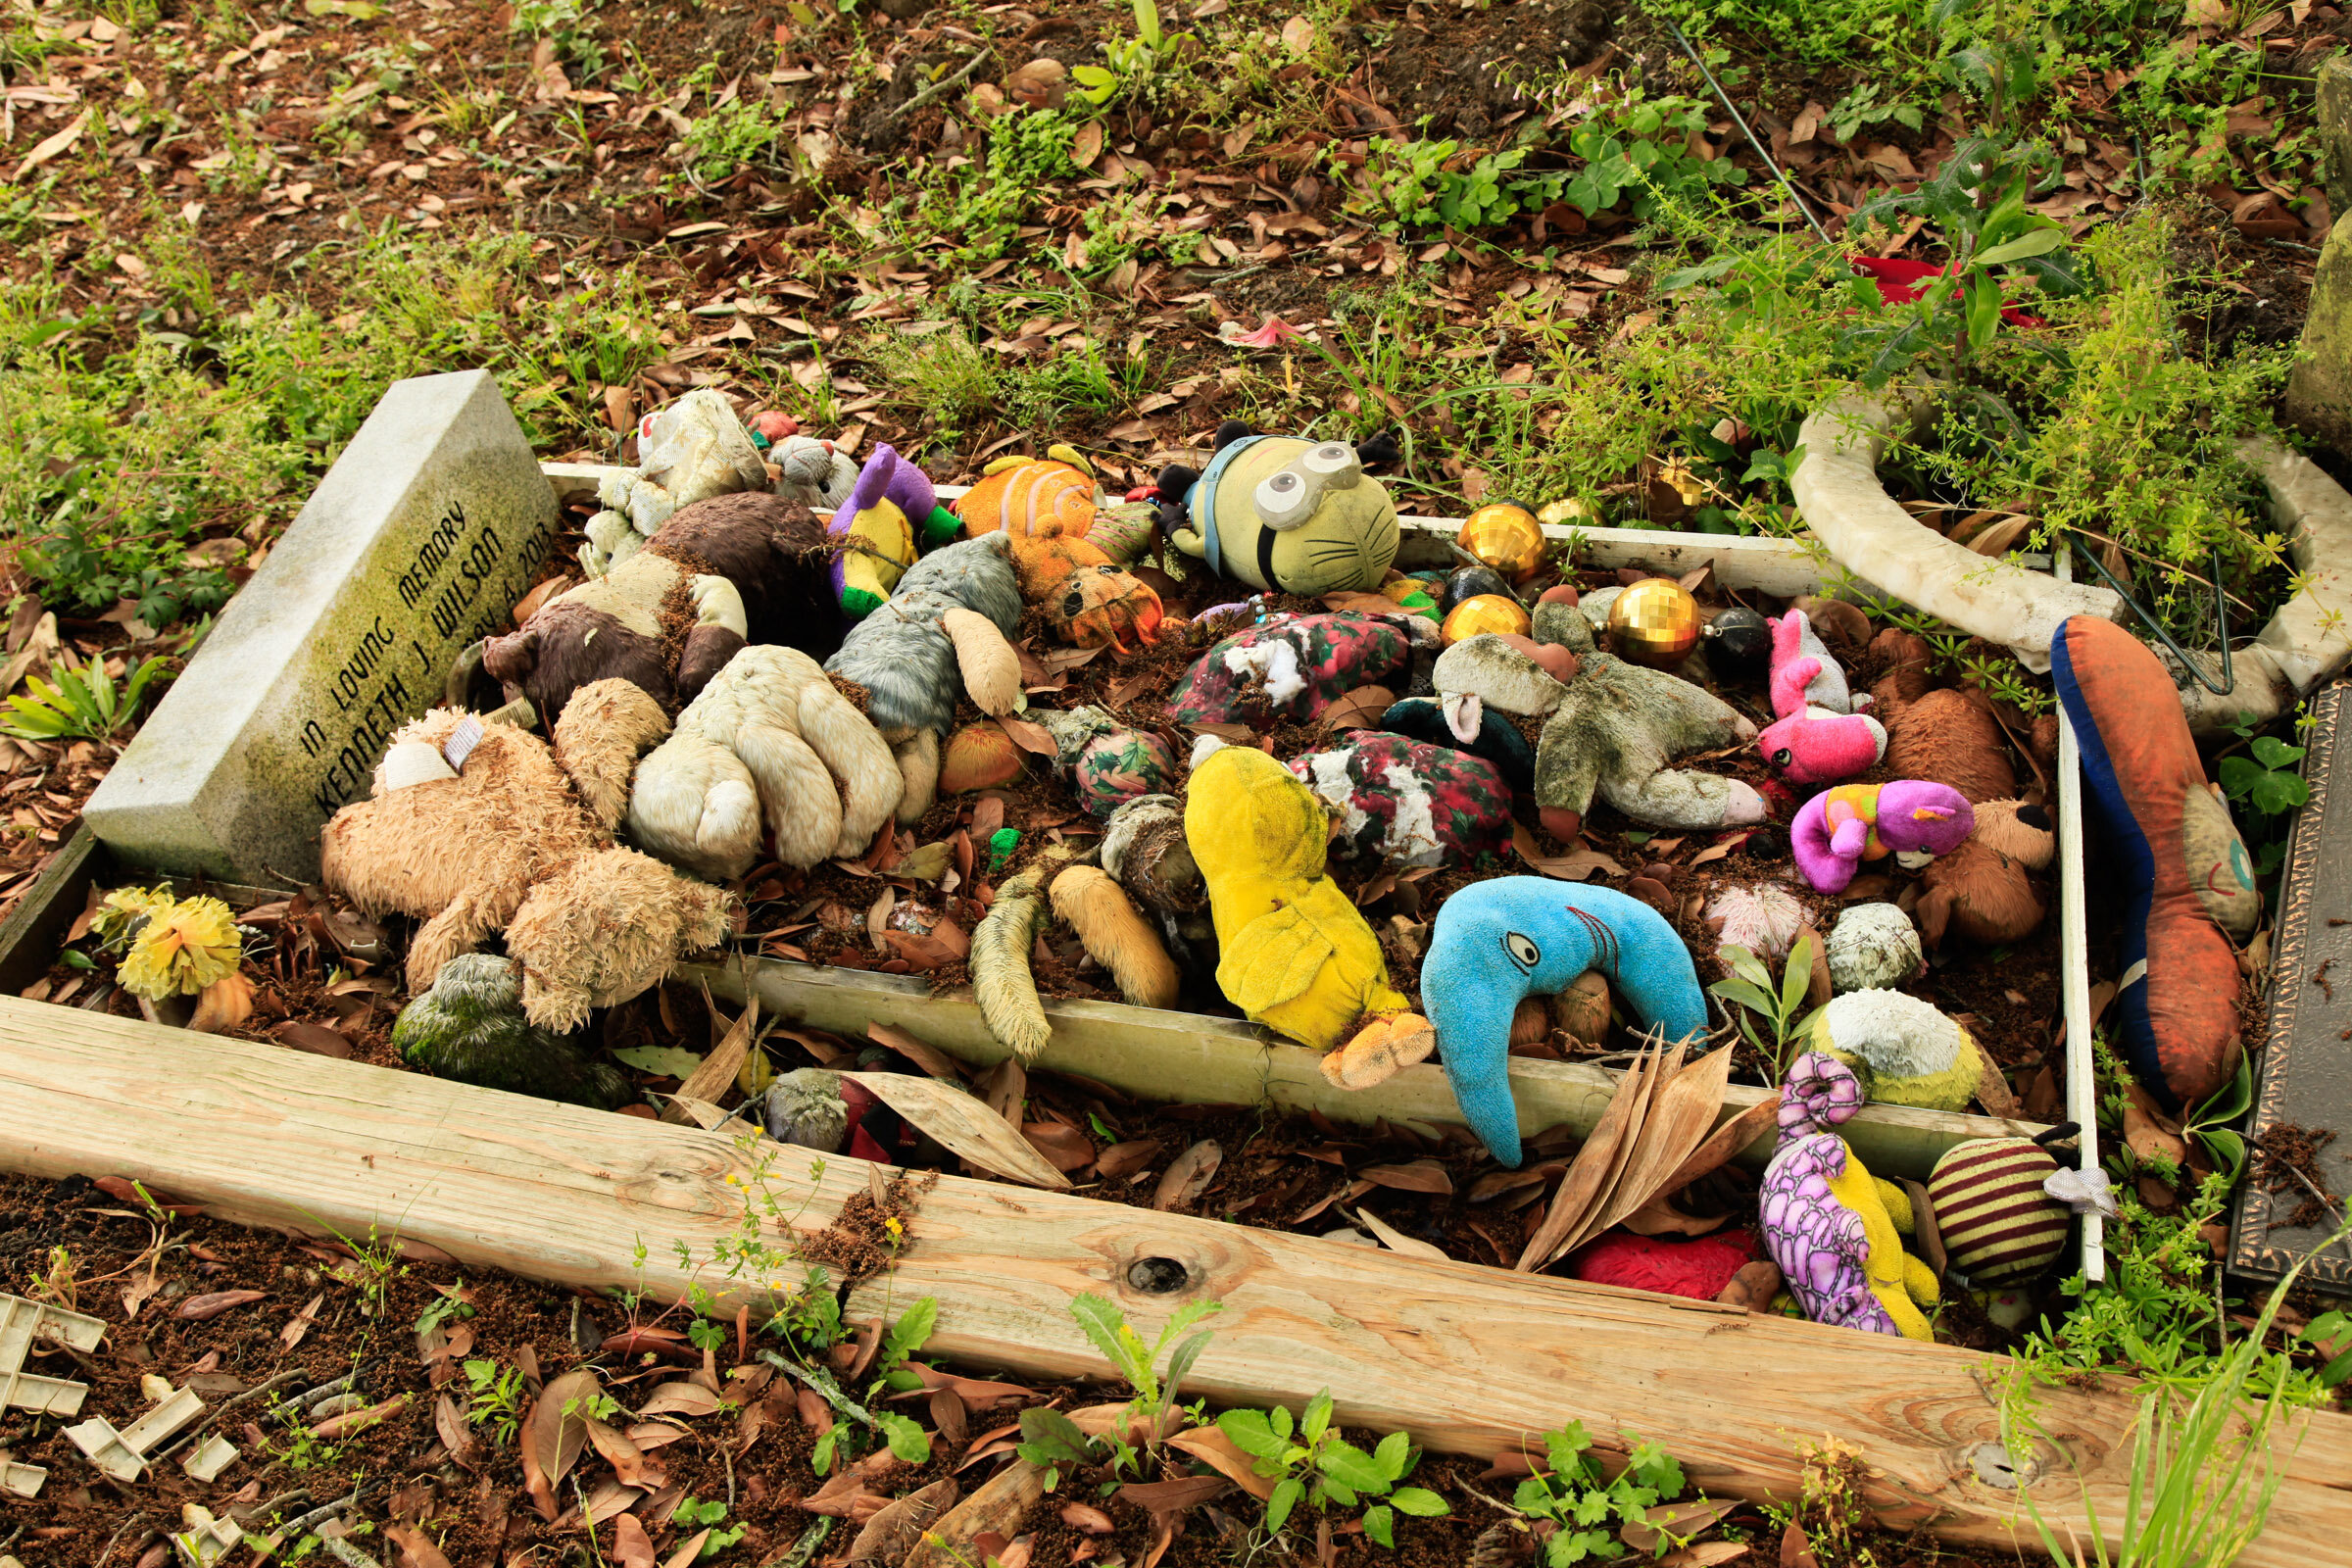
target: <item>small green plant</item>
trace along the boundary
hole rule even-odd
[[[525,1385],[519,1368],[502,1366],[493,1358],[470,1358],[462,1363],[468,1385],[468,1424],[487,1429],[499,1446],[512,1442],[519,1428]]]
[[[707,1529],[711,1532],[704,1542],[695,1561],[708,1560],[740,1542],[746,1533],[746,1526],[740,1522],[723,1530],[716,1528],[725,1522],[729,1510],[726,1504],[715,1499],[699,1500],[690,1495],[681,1499],[672,1516],[672,1522],[682,1533]]]
[[[2296,1338],[2314,1350],[2324,1362],[2315,1378],[2322,1388],[2334,1389],[2352,1375],[2352,1315],[2340,1309],[2329,1309],[2296,1331]]]
[[[706,111],[681,137],[684,163],[696,177],[707,183],[726,178],[757,160],[786,135],[785,122],[763,96],[739,97]]]
[[[1084,1334],[1137,1394],[1129,1408],[1133,1414],[1155,1421],[1173,1402],[1184,1378],[1215,1333],[1206,1329],[1178,1341],[1178,1337],[1195,1324],[1222,1310],[1220,1301],[1191,1301],[1178,1308],[1153,1344],[1148,1348],[1113,1302],[1089,1291],[1076,1298],[1069,1308]]]
[[[1351,1508],[1369,1500],[1360,1520],[1366,1537],[1393,1549],[1395,1513],[1433,1518],[1450,1512],[1445,1497],[1425,1489],[1398,1485],[1415,1467],[1419,1455],[1403,1433],[1391,1433],[1369,1454],[1345,1440],[1332,1425],[1334,1403],[1328,1389],[1317,1394],[1296,1424],[1288,1408],[1227,1410],[1216,1421],[1219,1431],[1251,1458],[1257,1475],[1279,1479],[1266,1502],[1265,1528],[1277,1536],[1300,1501],[1319,1512],[1331,1507]]]
[[[2219,766],[2220,782],[2227,797],[2268,816],[2278,816],[2299,809],[2309,799],[2309,787],[2297,769],[2306,750],[2269,735],[2254,734],[2242,723],[2233,731],[2247,741],[2247,754],[2224,756]]]
[[[1045,1489],[1050,1493],[1057,1490],[1063,1473],[1105,1462],[1116,1472],[1134,1470],[1136,1457],[1134,1448],[1118,1437],[1097,1438],[1080,1429],[1066,1413],[1049,1406],[1036,1406],[1020,1412],[1019,1425],[1023,1441],[1016,1447],[1017,1456],[1046,1470]]]
[[[1137,29],[1134,38],[1111,36],[1102,43],[1106,65],[1078,65],[1069,71],[1081,98],[1100,107],[1123,91],[1131,92],[1150,82],[1176,44],[1183,41],[1185,34],[1173,39],[1164,35],[1155,0],[1131,0]]]
[[[104,657],[93,653],[78,668],[68,656],[61,656],[52,671],[53,679],[27,676],[27,694],[8,698],[0,732],[22,739],[50,741],[85,739],[111,743],[114,734],[133,718],[150,686],[170,673],[167,661],[153,656],[129,663],[121,682],[108,672]]]
[[[1736,1005],[1738,1022],[1747,1041],[1771,1063],[1773,1081],[1778,1082],[1808,1038],[1819,1009],[1800,1013],[1811,982],[1815,949],[1811,932],[1800,932],[1791,948],[1777,985],[1765,959],[1744,947],[1729,944],[1720,951],[1734,974],[1709,986],[1710,994]]]
[[[1529,1520],[1546,1522],[1551,1528],[1543,1544],[1544,1568],[1564,1568],[1589,1560],[1617,1558],[1627,1551],[1617,1536],[1620,1527],[1647,1523],[1647,1508],[1681,1494],[1686,1482],[1679,1464],[1658,1446],[1637,1440],[1626,1466],[1614,1480],[1608,1478],[1592,1448],[1590,1433],[1580,1421],[1563,1428],[1544,1434],[1548,1472],[1529,1476],[1518,1485],[1512,1505]]]
[[[450,1322],[473,1318],[476,1309],[464,1298],[465,1283],[461,1278],[456,1286],[441,1289],[419,1313],[415,1323],[415,1331],[420,1335],[429,1334]]]
[[[1706,110],[1697,100],[1679,96],[1647,97],[1636,93],[1604,108],[1570,134],[1569,149],[1587,162],[1585,168],[1564,185],[1564,198],[1588,217],[1627,203],[1634,218],[1646,220],[1657,213],[1662,199],[1689,201],[1704,194],[1710,186],[1739,186],[1746,183],[1746,172],[1727,158],[1700,159],[1689,147],[1706,128]]]

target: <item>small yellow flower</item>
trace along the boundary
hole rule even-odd
[[[905,1233],[902,1221],[898,1218],[893,1216],[885,1219],[885,1228],[895,1239]]]
[[[118,981],[134,995],[158,1001],[175,994],[195,995],[216,982],[237,972],[241,958],[241,941],[231,909],[219,899],[198,896],[153,909],[119,966]]]
[[[92,930],[105,942],[112,944],[129,932],[131,928],[157,911],[172,906],[172,897],[169,887],[153,888],[126,887],[108,893],[92,922]]]

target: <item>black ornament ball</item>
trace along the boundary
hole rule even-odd
[[[1719,613],[1709,625],[1706,636],[1706,649],[1710,664],[1723,668],[1728,673],[1749,676],[1761,674],[1768,664],[1772,634],[1764,616],[1754,610],[1734,607]]]
[[[1464,565],[1446,577],[1444,609],[1449,611],[1466,600],[1484,595],[1493,595],[1508,599],[1512,597],[1511,589],[1499,574],[1485,566]]]

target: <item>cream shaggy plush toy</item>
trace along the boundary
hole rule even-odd
[[[522,965],[524,1009],[531,1022],[554,1030],[578,1027],[591,1010],[636,997],[668,974],[682,955],[715,945],[724,934],[727,900],[721,891],[612,842],[612,830],[626,810],[630,776],[640,755],[669,730],[659,704],[631,682],[607,678],[579,688],[555,723],[555,748],[518,728],[492,722],[454,767],[444,747],[472,714],[439,708],[402,727],[375,773],[373,798],[345,807],[321,831],[321,880],[370,913],[400,912],[423,920],[411,946],[406,975],[413,995],[427,992],[444,963],[504,930],[508,952]]]
[[[672,736],[646,756],[638,767],[627,818],[630,838],[643,849],[713,882],[728,882],[750,870],[760,850],[763,818],[783,864],[804,868],[829,857],[860,855],[899,804],[903,780],[897,760],[873,725],[837,691],[815,661],[794,649],[760,645],[741,650],[681,713]]]

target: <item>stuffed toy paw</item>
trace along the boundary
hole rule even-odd
[[[1185,812],[1186,839],[1206,888],[1222,959],[1215,977],[1224,995],[1253,1020],[1326,1054],[1325,1075],[1342,1087],[1363,1088],[1426,1057],[1436,1041],[1428,1023],[1390,983],[1380,946],[1361,913],[1325,872],[1328,821],[1321,802],[1279,761],[1252,748],[1226,747],[1198,764],[1189,780]]]
[[[628,817],[630,836],[644,849],[713,883],[730,881],[753,868],[766,833],[773,833],[778,861],[795,868],[862,854],[899,803],[903,780],[897,760],[872,724],[838,692],[815,662],[796,650],[753,646],[742,650],[681,714],[670,737],[644,758],[637,770]]]
[[[1424,1005],[1437,1031],[1441,1059],[1469,1126],[1501,1164],[1515,1168],[1521,1160],[1521,1139],[1507,1070],[1511,1019],[1522,997],[1556,994],[1590,970],[1601,974],[1646,1024],[1673,1042],[1706,1033],[1707,1006],[1688,949],[1663,916],[1644,903],[1612,890],[1535,877],[1503,877],[1472,884],[1441,904],[1420,974]]]
[[[826,533],[840,547],[831,571],[842,612],[855,619],[868,614],[888,598],[916,555],[916,530],[932,527],[934,515],[952,518],[939,505],[931,480],[916,464],[903,458],[887,443],[878,443],[863,466],[849,498],[836,512]]]
[[[1880,1102],[1941,1110],[1963,1110],[1977,1093],[1984,1066],[1982,1052],[1966,1029],[1928,1003],[1898,991],[1870,989],[1850,992],[1835,998],[1818,1012],[1812,1030],[1813,1048],[1838,1059],[1858,1074],[1869,1099]]]
[[[863,689],[866,715],[899,757],[903,782],[898,813],[901,822],[916,821],[936,798],[941,745],[959,701],[967,694],[983,711],[997,716],[1013,710],[1020,699],[1018,657],[1008,641],[1022,611],[1005,537],[999,534],[947,546],[923,558],[906,572],[890,602],[853,626],[824,669]]]
[[[1493,764],[1452,749],[1418,744],[1395,734],[1358,730],[1346,746],[1296,757],[1287,764],[1322,801],[1334,819],[1336,850],[1343,858],[1391,868],[1467,866],[1491,863],[1508,852],[1512,828],[1510,791]]]
[[[1936,1302],[1936,1282],[1925,1263],[1905,1253],[1888,1198],[1901,1192],[1874,1179],[1844,1140],[1829,1129],[1849,1119],[1865,1101],[1860,1085],[1845,1065],[1815,1052],[1801,1054],[1786,1076],[1779,1118],[1782,1140],[1763,1176],[1760,1192],[1761,1228],[1769,1250],[1799,1307],[1811,1321],[1926,1341],[1934,1337],[1921,1307]]]
[[[1343,612],[1311,614],[1280,614],[1222,639],[1194,663],[1167,698],[1164,712],[1175,724],[1310,722],[1350,690],[1396,681],[1410,666],[1415,625],[1426,628],[1427,622],[1401,612],[1389,616]]]
[[[1157,489],[1176,551],[1204,563],[1210,571],[1263,591],[1311,597],[1337,591],[1378,592],[1396,554],[1399,535],[1396,510],[1384,485],[1364,472],[1365,465],[1394,458],[1394,443],[1312,442],[1297,437],[1256,434],[1241,421],[1226,421],[1216,433],[1214,455],[1200,472],[1179,465],[1162,470]]]
[[[1920,930],[1930,948],[1940,947],[1947,931],[1987,946],[2020,942],[2040,926],[2045,912],[2033,876],[2049,868],[2056,852],[2056,838],[2050,816],[2042,806],[2010,800],[1976,806],[1974,831],[1958,848],[1933,861],[1921,874],[1922,894],[1915,910]]]
[[[1800,808],[1790,827],[1791,851],[1799,868],[1816,892],[1839,894],[1851,883],[1862,861],[1894,854],[1905,866],[1924,865],[1929,858],[1953,852],[1974,828],[1974,812],[1966,798],[1946,785],[1900,779],[1884,785],[1839,785],[1811,798]]]
[[[1449,725],[1466,744],[1481,733],[1487,705],[1511,714],[1543,716],[1544,725],[1537,752],[1535,793],[1546,828],[1564,840],[1574,837],[1595,793],[1633,819],[1650,826],[1704,829],[1763,820],[1766,805],[1756,790],[1741,781],[1668,766],[1677,756],[1740,745],[1754,738],[1754,728],[1726,704],[1688,681],[1594,651],[1591,627],[1577,606],[1554,602],[1537,606],[1534,644],[1486,633],[1456,642],[1437,659],[1433,678]]]
[[[2111,853],[2116,888],[2123,895],[2124,977],[2116,1001],[2125,1050],[2136,1076],[2169,1111],[2209,1097],[2231,1080],[2242,1049],[2236,1023],[2241,981],[2231,938],[2251,938],[2263,909],[2249,858],[2219,789],[2208,783],[2176,690],[2157,656],[2120,625],[2080,615],[2065,622],[2052,646],[2052,677],[2081,744],[2087,807]]]

